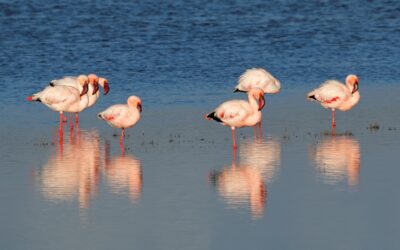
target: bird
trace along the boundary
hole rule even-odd
[[[100,77],[99,77],[95,74],[90,74],[88,75],[89,83],[92,85],[89,85],[89,89],[88,94],[89,102],[87,107],[90,107],[94,105],[98,99],[100,95],[98,91],[98,85],[100,85],[103,89],[104,90],[103,94],[106,95],[109,91],[109,89],[108,80],[104,78]]]
[[[62,133],[62,128],[63,112],[76,112],[80,110],[81,100],[86,93],[88,89],[88,82],[87,77],[83,76],[79,76],[77,79],[78,84],[76,86],[68,85],[58,85],[56,84],[45,87],[43,90],[27,98],[28,101],[36,101],[41,102],[45,105],[51,109],[60,113],[60,133]]]
[[[328,108],[332,110],[332,128],[336,128],[335,113],[336,109],[343,111],[347,111],[351,109],[358,103],[360,99],[359,86],[359,80],[357,76],[353,74],[351,74],[346,77],[344,84],[336,80],[328,80],[323,83],[317,88],[307,94],[307,99],[313,101],[318,101],[324,108]]]
[[[93,82],[88,81],[91,80],[85,75],[80,75],[76,77],[74,76],[66,76],[60,79],[56,79],[51,81],[49,84],[51,86],[61,85],[62,86],[69,86],[78,88],[79,86],[79,79],[83,79],[88,83],[86,92],[90,92],[82,96],[79,104],[79,108],[75,113],[75,122],[78,123],[79,121],[79,113],[88,107],[89,101],[89,95],[95,94],[98,90],[98,85],[92,81]],[[72,118],[72,117],[70,112],[70,123]],[[90,89],[92,91],[87,91]]]
[[[124,134],[124,129],[134,126],[141,118],[142,106],[142,102],[140,98],[136,96],[130,96],[127,101],[127,104],[116,104],[109,107],[105,110],[99,113],[98,116],[101,119],[107,122],[110,126],[122,129],[120,140],[121,144],[123,142]]]
[[[246,70],[239,78],[239,80],[234,92],[247,92],[253,88],[259,88],[263,90],[267,94],[276,94],[280,92],[281,85],[279,81],[268,72],[264,69],[260,68],[252,68]]]
[[[236,141],[235,128],[240,128],[246,126],[253,126],[261,121],[261,109],[265,106],[264,91],[258,88],[255,88],[248,91],[248,101],[242,100],[231,100],[223,103],[217,107],[214,111],[210,113],[205,115],[205,118],[209,120],[214,120],[223,124],[223,125],[231,127],[232,133],[233,147],[234,151],[237,147]]]

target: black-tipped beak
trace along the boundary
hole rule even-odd
[[[358,80],[354,85],[354,87],[352,93],[352,94],[358,91],[359,87],[359,85]]]
[[[260,95],[260,98],[258,100],[259,110],[258,108],[259,111],[262,110],[265,105],[265,100],[263,95]]]
[[[139,104],[138,102],[137,107],[140,113],[142,112],[142,106],[140,102]]]
[[[234,91],[234,93],[240,92],[245,93],[246,91],[239,90],[237,87]]]
[[[88,91],[88,84],[84,84],[86,85],[83,85],[83,89],[80,95],[81,96],[85,95]]]
[[[106,95],[109,91],[110,87],[109,89],[109,85],[107,81],[105,81],[104,86],[104,90],[103,94]]]
[[[99,84],[98,83],[94,83],[93,86],[93,90],[92,95],[95,95],[99,90]]]

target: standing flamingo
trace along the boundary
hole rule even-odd
[[[60,113],[60,133],[62,133],[62,128],[63,112],[76,112],[80,109],[80,105],[81,99],[86,93],[88,89],[88,81],[84,78],[78,78],[78,83],[77,87],[64,85],[54,85],[48,86],[42,91],[32,95],[27,98],[28,101],[37,101],[42,103],[47,106],[51,109]]]
[[[77,88],[79,88],[80,82],[83,82],[90,83],[88,76],[84,75],[80,75],[76,77],[74,76],[66,76],[60,79],[57,79],[53,80],[48,84],[51,86],[61,85],[62,86],[69,86]],[[98,89],[98,87],[92,87],[87,84],[84,86],[89,89],[90,87],[92,91],[85,90],[85,95],[82,95],[82,97],[79,104],[79,108],[75,113],[75,122],[79,122],[79,112],[83,111],[88,105],[89,101],[89,99],[88,95],[92,94],[93,92],[95,93]],[[70,121],[72,127],[71,118],[72,120],[71,113],[70,112]],[[87,95],[86,92],[90,92]],[[93,85],[93,83],[90,84],[91,85]]]
[[[239,78],[239,80],[234,92],[247,92],[253,88],[258,88],[263,89],[264,93],[271,94],[275,94],[280,92],[281,85],[279,81],[268,72],[264,69],[260,68],[252,68],[246,70]]]
[[[108,108],[102,112],[98,114],[99,118],[104,120],[113,127],[120,128],[122,129],[122,134],[121,132],[120,141],[122,145],[124,134],[124,129],[134,126],[139,120],[141,116],[142,109],[141,100],[138,96],[130,96],[127,101],[127,104],[119,104],[113,105]]]
[[[233,149],[237,149],[235,130],[235,128],[239,128],[245,126],[253,126],[261,121],[261,114],[260,110],[264,107],[265,103],[263,90],[257,88],[251,89],[248,93],[248,102],[244,100],[233,100],[225,102],[218,106],[214,111],[210,113],[205,116],[206,119],[213,119],[223,124],[223,125],[231,127],[233,144]]]
[[[360,99],[359,86],[359,80],[357,76],[351,74],[346,77],[346,83],[345,85],[335,80],[329,80],[321,84],[319,88],[315,89],[306,95],[310,101],[314,100],[318,101],[324,108],[330,108],[332,111],[332,128],[336,128],[335,114],[335,110],[338,109],[342,111],[348,111],[358,103]]]

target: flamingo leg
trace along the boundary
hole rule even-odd
[[[124,128],[122,128],[122,130],[120,138],[120,148],[122,156],[124,155],[124,143],[123,145],[124,141]]]
[[[233,149],[236,150],[237,149],[236,136],[235,131],[235,127],[231,127],[232,131],[232,135],[233,145]]]
[[[70,130],[72,133],[73,129],[72,117],[72,113],[69,113],[70,124],[69,122],[70,126]]]
[[[79,113],[75,113],[75,122],[78,123],[79,121]]]
[[[259,138],[262,138],[262,132],[261,121],[257,124],[256,125],[258,128],[258,134]]]
[[[335,114],[335,110],[333,108],[332,113],[332,128],[336,128]]]
[[[120,142],[122,143],[123,142],[125,133],[124,132],[124,128],[122,128],[122,131],[120,137]]]
[[[60,136],[62,136],[63,130],[63,115],[61,111],[59,116],[60,118],[59,126],[59,130]]]

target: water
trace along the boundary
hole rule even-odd
[[[399,101],[400,1],[318,1],[301,3],[293,1],[209,1],[192,3],[185,1],[164,2],[88,1],[69,3],[54,1],[0,1],[0,47],[0,115],[2,119],[0,125],[0,249],[230,249],[396,249],[400,247],[398,161],[400,121]],[[264,67],[281,81],[283,88],[280,94],[266,97],[267,105],[263,113],[263,138],[254,140],[252,129],[238,130],[239,146],[235,159],[232,155],[230,129],[203,119],[203,115],[225,99],[245,97],[232,92],[238,77],[244,70],[253,67]],[[67,123],[62,141],[58,134],[58,115],[39,103],[27,103],[25,98],[60,76],[93,72],[109,79],[111,90],[92,108],[82,112],[79,127],[70,132]],[[334,137],[329,129],[330,112],[303,99],[307,92],[329,77],[343,81],[349,72],[360,76],[361,102],[353,111],[337,114],[338,128]],[[119,132],[96,118],[97,113],[111,104],[125,102],[129,94],[139,95],[143,101],[143,117],[136,127],[128,130],[123,149],[119,144]],[[379,129],[370,128],[377,121]]]

